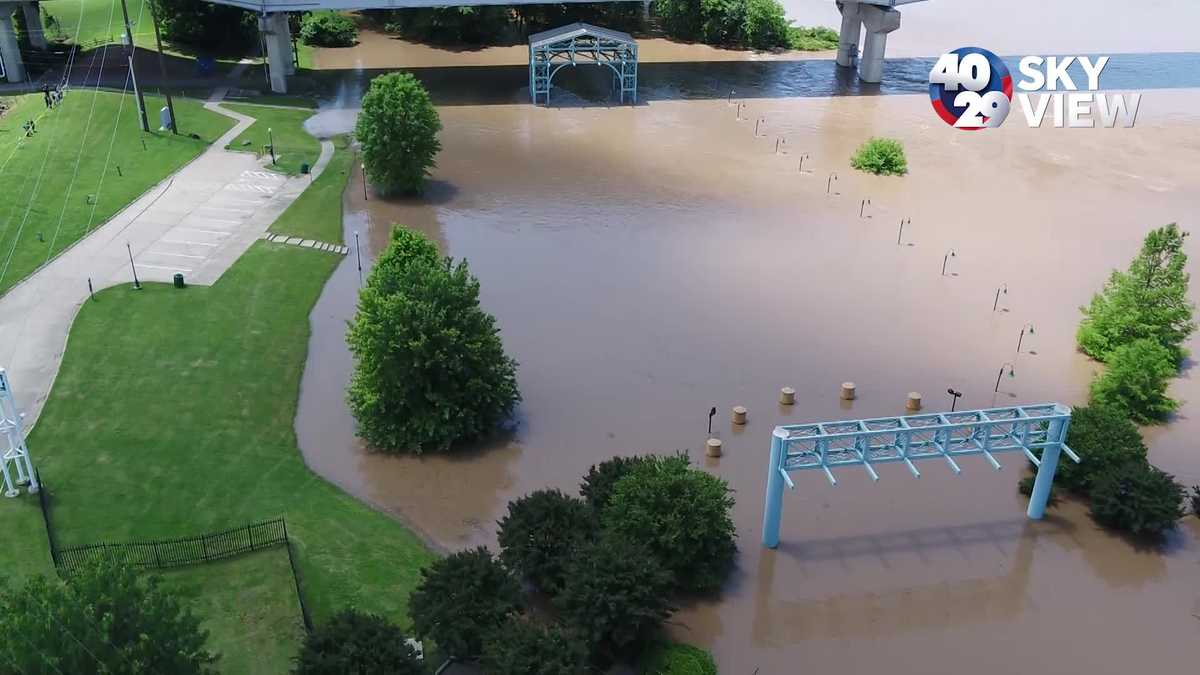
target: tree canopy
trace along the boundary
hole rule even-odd
[[[382,194],[417,194],[421,192],[430,169],[435,166],[434,158],[441,148],[438,135],[442,127],[437,111],[423,85],[409,73],[391,73],[374,78],[362,102],[362,111],[357,120],[355,134],[362,148],[364,167],[369,180]]]

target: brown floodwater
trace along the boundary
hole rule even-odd
[[[368,502],[402,519],[444,550],[495,544],[495,523],[509,500],[545,486],[574,490],[588,466],[617,454],[690,450],[697,464],[727,480],[736,493],[739,564],[719,599],[685,606],[670,627],[678,638],[711,648],[727,673],[853,672],[1008,673],[1028,667],[1044,673],[1167,672],[1193,668],[1200,629],[1200,520],[1188,516],[1162,549],[1146,549],[1098,529],[1080,504],[1063,502],[1039,522],[1027,521],[1016,486],[1025,462],[1008,454],[999,473],[982,462],[964,462],[961,477],[931,465],[915,481],[902,468],[884,466],[879,483],[847,470],[833,488],[817,473],[803,473],[785,497],[782,546],[772,553],[758,543],[770,433],[775,424],[901,414],[907,391],[924,392],[927,411],[948,408],[947,386],[965,392],[958,409],[1048,401],[1082,404],[1094,366],[1075,351],[1073,336],[1083,305],[1115,266],[1125,266],[1148,229],[1174,221],[1194,230],[1200,206],[1200,90],[1147,91],[1136,128],[1124,130],[1029,129],[1012,123],[983,133],[960,133],[937,121],[925,96],[751,100],[741,120],[726,101],[657,101],[635,108],[537,108],[526,105],[443,106],[443,147],[425,199],[365,199],[358,175],[345,193],[347,241],[357,232],[368,264],[396,223],[426,232],[448,255],[467,259],[482,285],[482,305],[496,316],[507,349],[518,361],[523,400],[511,435],[455,455],[414,458],[370,454],[357,439],[343,396],[352,363],[343,339],[359,280],[353,252],[339,268],[312,313],[313,332],[296,425],[302,450],[313,469]],[[1148,432],[1152,460],[1187,484],[1200,483],[1196,412],[1200,396],[1190,368],[1171,387],[1185,405],[1172,424]],[[902,178],[869,177],[846,166],[853,147],[872,134],[900,138],[908,149],[910,174]],[[727,452],[719,461],[702,457],[709,411]],[[750,423],[741,429],[728,423],[731,405],[748,406]],[[782,409],[775,400],[782,385],[797,389],[797,405]],[[856,381],[859,400],[839,401],[839,383]],[[1016,371],[993,392],[997,371],[1009,361]],[[1018,335],[1028,321],[1036,327],[1017,354]],[[1008,290],[993,313],[994,292],[1004,283]],[[898,222],[911,217],[897,246]]]

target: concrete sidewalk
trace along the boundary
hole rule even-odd
[[[332,143],[325,141],[311,176],[287,177],[264,170],[252,154],[225,150],[225,146],[254,122],[253,118],[220,107],[219,103],[211,100],[205,107],[238,120],[234,127],[188,165],[150,190],[68,250],[0,297],[0,365],[7,369],[18,404],[26,414],[26,432],[35,424],[59,369],[70,327],[78,310],[88,298],[88,278],[96,290],[131,281],[130,249],[141,281],[170,281],[176,272],[183,273],[188,284],[211,285],[252,245],[327,165],[333,153]]]

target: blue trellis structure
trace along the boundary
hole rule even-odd
[[[631,103],[637,102],[637,43],[629,34],[578,22],[530,35],[529,84],[532,101],[535,105],[544,101],[548,106],[554,75],[564,67],[587,63],[606,66],[613,71],[613,87],[623,104],[628,98]]]
[[[981,455],[998,471],[1001,467],[994,454],[1021,451],[1038,469],[1027,513],[1030,519],[1040,519],[1044,514],[1060,452],[1078,463],[1080,459],[1065,443],[1071,415],[1070,407],[1056,403],[1037,405],[859,420],[778,426],[773,433],[768,471],[762,537],[764,546],[774,548],[778,545],[784,486],[795,489],[789,473],[806,470],[821,470],[832,485],[838,484],[833,469],[860,465],[874,481],[880,479],[873,465],[888,463],[902,463],[916,479],[922,475],[915,464],[928,460],[941,460],[956,474],[962,472],[954,458]],[[1034,451],[1041,450],[1040,459]]]

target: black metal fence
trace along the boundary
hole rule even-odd
[[[172,539],[90,544],[59,549],[54,557],[60,570],[68,573],[78,566],[101,561],[113,562],[144,568],[160,569],[211,561],[277,546],[287,542],[286,525],[281,517],[248,524],[219,532]]]

